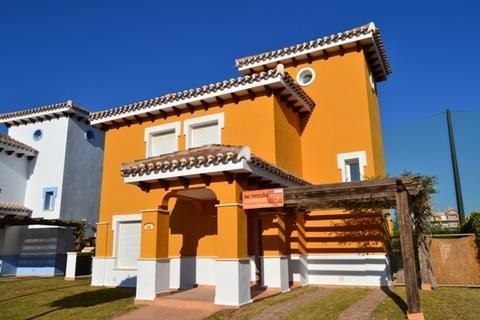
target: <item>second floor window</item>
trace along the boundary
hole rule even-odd
[[[168,124],[147,128],[145,131],[146,152],[146,157],[151,157],[169,153],[174,152],[178,150],[178,137],[180,130],[180,122],[176,122]]]
[[[224,125],[224,113],[218,113],[210,115],[191,119],[185,120],[184,124],[184,128],[186,137],[187,148],[191,148],[198,147],[209,144],[221,144],[221,131]]]
[[[55,207],[55,200],[57,193],[57,188],[55,187],[53,188],[44,188],[43,193],[43,210],[46,211],[53,211]]]

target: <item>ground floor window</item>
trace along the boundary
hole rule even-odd
[[[137,221],[133,222],[130,221],[126,222],[119,222],[117,229],[118,234],[117,237],[117,268],[137,268],[137,260],[140,255],[141,225],[141,221]]]

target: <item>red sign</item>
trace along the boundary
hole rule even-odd
[[[282,188],[277,188],[275,189],[269,189],[249,191],[244,191],[242,194],[242,201],[243,209],[256,209],[263,208],[284,207],[284,193]]]

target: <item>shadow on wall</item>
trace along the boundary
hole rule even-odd
[[[364,215],[355,212],[351,213],[342,212],[337,214],[329,212],[316,212],[310,214],[306,217],[306,221],[304,233],[307,254],[316,254],[327,253],[331,254],[350,253],[385,253],[385,235],[381,216],[372,214]],[[295,245],[292,247],[297,248],[304,245],[299,239],[301,230],[297,230],[297,236],[293,236],[291,240]],[[299,249],[293,249],[292,253],[300,254]]]
[[[197,266],[196,257],[198,253],[198,246],[201,239],[209,235],[217,235],[217,210],[215,206],[218,200],[197,200],[177,199],[170,216],[170,231],[172,235],[181,235],[182,239],[181,246],[179,253],[180,257],[180,262],[179,286],[182,290],[194,287],[197,283]],[[211,253],[208,255],[212,256],[215,254]]]

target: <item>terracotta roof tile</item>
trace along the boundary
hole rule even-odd
[[[385,71],[385,77],[392,72],[381,37],[380,30],[372,23],[371,23],[342,32],[333,34],[309,41],[276,50],[271,51],[236,59],[236,69],[247,69],[254,65],[256,66],[269,63],[275,61],[282,62],[282,58],[289,58],[293,55],[299,55],[309,50],[313,50],[317,48],[322,48],[330,46],[334,46],[338,42],[351,40],[355,42],[357,37],[372,34],[376,46],[379,53],[382,64]]]
[[[28,214],[32,212],[32,210],[20,204],[14,203],[4,202],[0,202],[0,211],[6,212],[19,213],[26,213]]]
[[[39,115],[58,112],[59,111],[66,111],[71,110],[87,116],[89,115],[89,111],[79,106],[70,100],[58,103],[29,109],[0,114],[0,122],[6,122],[13,121],[18,118],[25,119]]]
[[[313,109],[315,105],[313,101],[297,83],[293,79],[288,73],[283,72],[283,69],[270,69],[270,70],[243,76],[206,85],[199,87],[165,95],[134,103],[106,110],[91,113],[90,120],[95,121],[106,118],[124,115],[131,112],[141,111],[157,105],[160,107],[167,104],[174,103],[182,104],[189,99],[202,99],[203,95],[220,93],[221,90],[236,89],[241,90],[243,86],[257,83],[263,80],[272,79],[276,77],[281,76],[284,82],[288,84],[309,108]]]
[[[159,156],[122,164],[121,173],[123,177],[127,177],[139,175],[140,176],[152,173],[171,171],[179,171],[185,169],[207,167],[221,164],[236,163],[245,159],[248,164],[265,170],[283,179],[288,180],[299,185],[310,185],[310,183],[295,175],[277,166],[272,164],[253,154],[251,154],[249,148],[238,146],[214,144],[175,152]]]
[[[38,151],[32,147],[17,140],[7,135],[1,134],[0,135],[0,148],[2,148],[1,145],[13,147],[17,149],[18,150],[25,151],[35,155],[39,154],[38,153]]]

